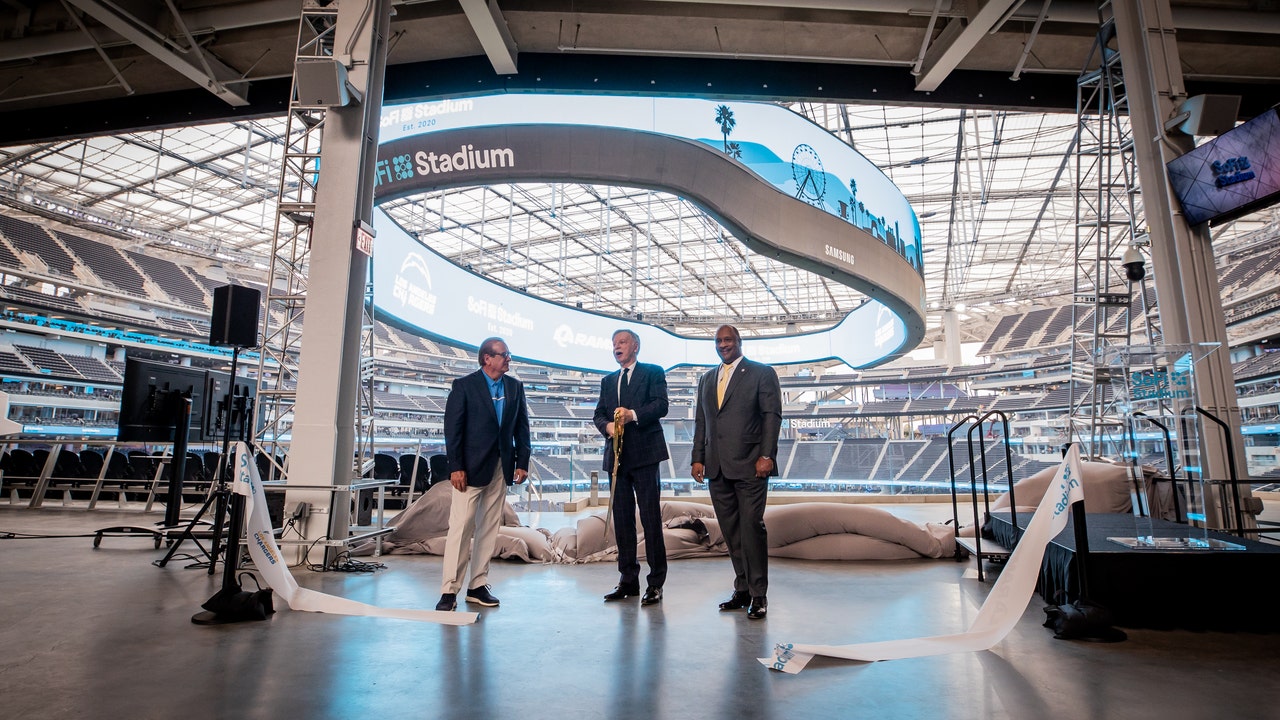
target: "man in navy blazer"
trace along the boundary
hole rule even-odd
[[[639,595],[639,570],[635,517],[637,505],[645,537],[646,558],[650,570],[641,605],[660,603],[668,569],[660,508],[660,484],[659,463],[670,458],[660,422],[668,413],[668,395],[665,374],[661,366],[636,362],[640,346],[639,336],[623,328],[612,335],[614,357],[620,365],[620,370],[605,376],[602,381],[593,421],[605,438],[604,471],[613,473],[615,461],[612,441],[618,422],[622,422],[621,455],[617,475],[611,482],[611,498],[618,551],[619,582],[613,591],[604,596],[605,601],[615,601]]]
[[[767,613],[767,535],[764,521],[768,476],[779,474],[775,461],[781,424],[781,394],[778,376],[772,367],[743,358],[739,330],[726,324],[718,329],[714,341],[723,364],[700,377],[697,391],[694,440],[692,450],[692,477],[699,483],[710,480],[708,488],[717,519],[728,548],[735,575],[733,595],[718,606],[722,611],[748,608],[748,618],[761,620]]]
[[[527,477],[531,451],[530,432],[524,389],[520,381],[508,376],[510,353],[503,339],[494,337],[483,340],[478,355],[480,370],[453,381],[446,403],[444,425],[448,465],[453,489],[443,570],[442,595],[435,610],[450,611],[456,609],[457,593],[461,590],[467,566],[471,564],[471,578],[466,595],[466,602],[492,607],[500,603],[490,592],[487,575],[502,517],[507,484],[524,482]]]

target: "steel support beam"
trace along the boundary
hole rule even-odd
[[[196,34],[206,34],[214,32],[297,20],[299,13],[299,0],[254,0],[237,4],[189,10],[182,13],[182,22]],[[88,35],[79,31],[71,31],[33,35],[0,42],[0,62],[28,59],[89,50],[98,45],[109,47],[130,42],[123,35],[108,28],[92,28]]]
[[[239,72],[226,65],[201,47],[189,47],[189,54],[195,58],[196,62],[173,51],[148,31],[154,29],[141,27],[139,21],[104,5],[96,0],[65,0],[70,3],[184,76],[195,82],[232,106],[244,106],[249,104],[247,97],[248,84],[242,81]]]
[[[1230,362],[1229,349],[1210,232],[1206,225],[1190,226],[1171,196],[1165,164],[1194,148],[1194,138],[1164,129],[1164,122],[1176,114],[1176,104],[1186,97],[1174,34],[1169,0],[1141,0],[1113,3],[1117,40],[1129,93],[1129,110],[1146,219],[1149,227],[1151,253],[1163,339],[1166,344],[1220,343],[1220,348],[1200,363],[1194,376],[1199,404],[1229,425],[1231,434],[1225,443],[1214,427],[1201,434],[1201,455],[1204,478],[1228,479],[1227,444],[1233,446],[1238,468],[1247,475],[1238,403]],[[1220,506],[1206,502],[1210,523],[1222,528],[1225,517],[1213,517]],[[1239,488],[1243,497],[1249,494],[1248,484]],[[1231,496],[1226,488],[1222,488],[1222,499]],[[1229,509],[1224,499],[1220,507]]]
[[[345,2],[339,7],[334,34],[334,50],[350,50],[351,66],[348,79],[363,98],[361,104],[328,108],[324,123],[307,280],[306,321],[299,348],[298,380],[287,476],[288,485],[345,485],[359,479],[360,471],[352,466],[356,455],[357,413],[362,377],[362,342],[369,258],[354,249],[354,230],[361,221],[372,225],[374,173],[391,11],[391,0],[372,0],[367,8],[364,2]],[[316,523],[306,531],[310,540],[324,535],[343,540],[350,534],[350,502],[347,493],[335,492],[321,502],[329,507],[328,528]],[[305,499],[309,491],[290,491],[287,497]],[[326,564],[333,560],[334,547],[326,552]]]
[[[459,0],[461,6],[496,73],[502,75],[516,74],[518,49],[496,0]]]
[[[989,0],[967,20],[955,18],[947,25],[942,34],[926,53],[916,83],[916,90],[926,92],[934,91],[988,33],[992,31],[1017,0]]]

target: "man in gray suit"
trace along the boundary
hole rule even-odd
[[[718,607],[723,611],[747,608],[749,619],[761,619],[767,614],[767,535],[763,517],[769,476],[778,474],[775,460],[781,424],[781,392],[777,373],[769,366],[742,357],[740,332],[727,324],[716,331],[715,342],[722,365],[704,374],[698,384],[691,475],[699,484],[710,479],[709,494],[729,552],[735,574],[733,595]]]

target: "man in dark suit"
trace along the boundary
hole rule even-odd
[[[663,369],[658,365],[637,363],[640,340],[634,332],[625,329],[614,332],[612,339],[614,356],[621,369],[602,378],[594,423],[605,437],[604,470],[613,474],[615,459],[612,440],[620,422],[622,426],[620,463],[611,484],[611,497],[618,552],[619,582],[613,591],[604,596],[605,601],[615,601],[640,595],[635,516],[637,505],[645,537],[646,558],[650,569],[641,605],[660,603],[667,570],[667,562],[660,508],[659,463],[670,458],[659,419],[668,413],[667,385]]]
[[[723,364],[701,376],[697,391],[694,440],[692,450],[692,478],[700,483],[710,479],[709,494],[729,552],[735,574],[733,595],[718,607],[723,611],[748,608],[748,618],[761,619],[767,614],[767,536],[764,521],[768,476],[778,474],[775,460],[781,424],[781,396],[779,379],[772,367],[743,358],[738,329],[726,325],[718,329],[714,341]]]
[[[446,402],[444,425],[450,482],[455,490],[452,497],[443,571],[442,595],[435,610],[450,611],[456,609],[457,594],[461,589],[469,562],[471,566],[471,578],[465,598],[467,602],[491,607],[500,604],[487,585],[487,575],[501,521],[507,484],[524,482],[527,477],[531,451],[529,422],[522,382],[507,376],[511,354],[502,338],[488,338],[481,345],[478,356],[481,369],[454,381]]]

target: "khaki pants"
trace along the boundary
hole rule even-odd
[[[483,487],[468,486],[464,491],[453,490],[443,568],[442,593],[460,593],[467,566],[471,563],[471,579],[468,590],[486,585],[489,566],[495,550],[498,531],[501,524],[506,490],[505,478],[500,463],[489,484]]]

